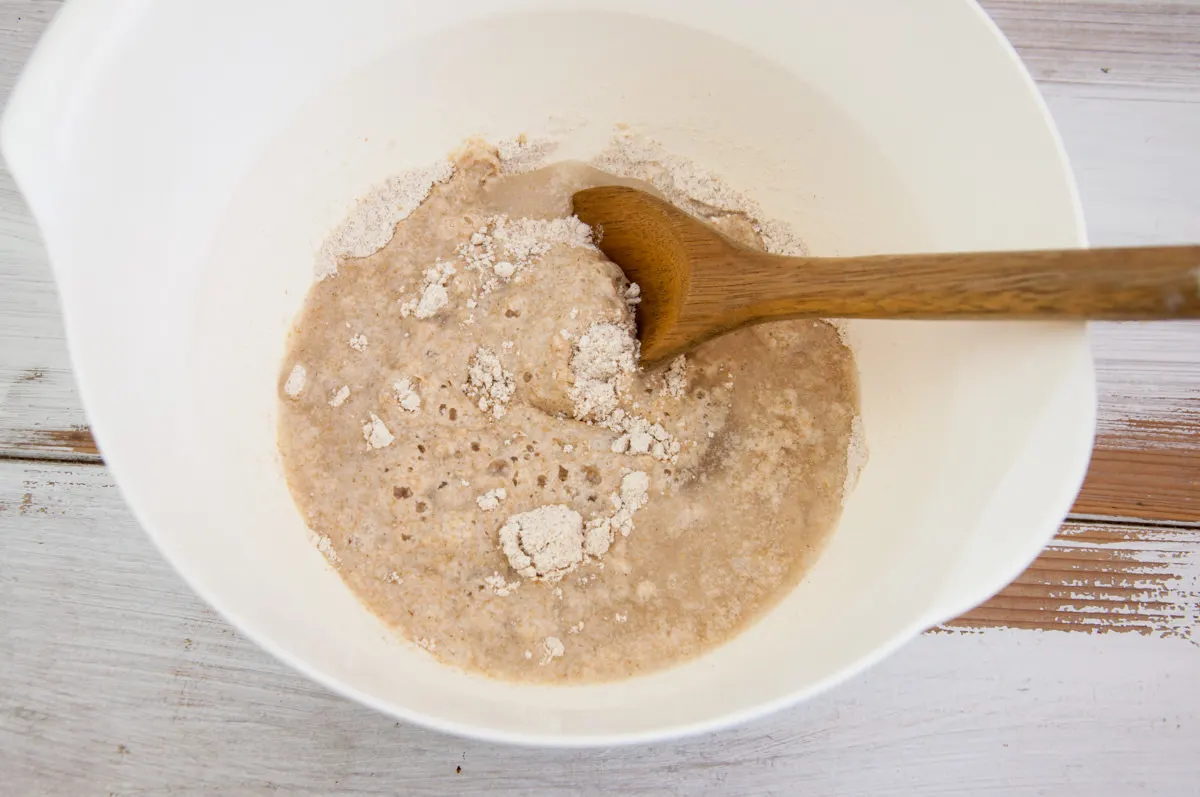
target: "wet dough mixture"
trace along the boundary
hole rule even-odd
[[[839,519],[857,408],[856,372],[851,354],[829,322],[796,321],[762,325],[717,339],[652,374],[637,370],[634,319],[638,291],[592,244],[591,230],[570,215],[570,195],[585,186],[630,181],[572,161],[511,175],[500,150],[473,143],[413,191],[398,182],[391,193],[411,205],[386,246],[364,257],[337,257],[336,271],[313,285],[293,331],[280,377],[279,444],[290,489],[321,551],[366,606],[440,661],[469,670],[525,682],[585,682],[624,678],[688,659],[733,637],[788,593],[814,561]],[[647,154],[627,141],[596,163],[649,181],[668,197],[750,245],[787,248],[787,234],[719,201],[728,189],[714,182],[689,191],[694,175],[660,152]],[[369,208],[353,223],[381,222]]]

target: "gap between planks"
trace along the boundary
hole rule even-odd
[[[104,463],[88,427],[73,427],[69,429],[53,430],[23,430],[19,431],[22,441],[19,447],[0,449],[0,460],[84,463],[100,465]]]

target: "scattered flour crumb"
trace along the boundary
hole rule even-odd
[[[618,623],[625,623],[628,619],[628,615],[625,613],[614,613],[614,620]]]
[[[519,587],[522,582],[518,581],[508,582],[500,573],[495,573],[484,579],[484,585],[488,592],[499,597],[507,597]]]
[[[327,560],[331,564],[337,565],[339,558],[333,547],[331,539],[327,534],[318,534],[313,536],[315,537],[314,542],[318,550]]]
[[[630,328],[610,323],[595,323],[578,340],[571,361],[574,383],[568,393],[574,403],[575,417],[579,419],[604,419],[617,409],[621,377],[636,372],[637,343]]]
[[[352,336],[349,340],[349,345],[355,350],[362,353],[367,348],[368,340],[365,335],[360,333]]]
[[[570,627],[567,632],[570,635],[574,635],[579,633],[583,630],[584,626],[584,622],[580,620],[577,624]]]
[[[507,410],[507,405],[515,392],[515,384],[512,374],[504,370],[498,356],[488,348],[482,346],[477,349],[468,369],[468,380],[464,391],[471,397],[477,399],[477,405],[481,411],[491,411],[494,417],[498,419],[503,417]]]
[[[563,657],[565,650],[563,643],[556,637],[548,637],[543,641],[544,651],[545,651],[539,663],[542,667],[548,664],[554,659]]]
[[[524,658],[528,660],[531,659],[533,655],[531,651],[527,650],[525,650],[523,656],[524,654]]]
[[[350,389],[347,385],[343,385],[333,393],[328,403],[332,407],[336,408],[341,406],[349,397],[351,393]]]
[[[394,437],[390,432],[382,420],[375,414],[371,412],[369,421],[363,424],[362,430],[364,439],[367,443],[369,448],[374,449],[378,449],[383,448],[389,445],[394,441]]]
[[[416,391],[414,386],[408,378],[402,378],[393,383],[393,393],[398,404],[405,410],[409,412],[416,412],[421,407],[421,401],[419,396]]]
[[[522,134],[514,138],[501,141],[497,144],[502,173],[510,175],[524,173],[541,167],[558,146],[558,141],[546,138],[529,139],[526,135]]]
[[[681,448],[661,424],[651,423],[645,418],[628,414],[618,408],[602,421],[601,425],[619,433],[619,437],[613,442],[611,449],[614,453],[624,453],[632,455],[643,455],[648,454],[657,460],[665,462],[675,462]]]
[[[663,392],[668,396],[675,399],[681,399],[685,395],[687,387],[686,360],[686,355],[678,355],[669,366],[664,377],[664,385]]]
[[[523,577],[536,580],[557,581],[577,567],[583,559],[583,523],[580,514],[564,505],[548,505],[509,517],[499,531],[501,547],[514,571]]]
[[[458,271],[453,264],[439,261],[425,271],[423,283],[420,288],[419,298],[406,301],[401,306],[401,317],[414,316],[419,319],[430,319],[449,304],[449,296],[446,286],[448,280]]]
[[[494,235],[502,245],[508,259],[514,261],[518,267],[525,267],[546,254],[556,245],[565,245],[573,248],[594,249],[591,228],[576,217],[571,216],[566,218],[543,219],[523,218],[509,221]]]
[[[435,640],[423,637],[415,640],[417,646],[431,653],[436,650],[437,644]]]
[[[633,516],[648,500],[649,478],[645,472],[637,471],[626,474],[623,478],[618,492],[612,493],[609,498],[614,512],[608,517],[596,518],[588,522],[585,532],[584,543],[584,551],[588,556],[599,557],[608,551],[617,532],[627,537],[634,529]]]
[[[415,318],[426,319],[434,315],[448,304],[448,292],[444,286],[435,284],[427,287],[422,294],[421,298],[414,311]]]
[[[574,383],[568,393],[574,404],[575,415],[577,419],[598,421],[601,426],[619,434],[612,446],[612,452],[636,455],[649,454],[659,461],[675,462],[681,447],[661,425],[627,413],[618,407],[619,396],[626,391],[623,379],[635,371],[638,348],[632,329],[615,324],[599,323],[592,325],[578,341],[571,361]]]
[[[409,216],[428,196],[434,185],[449,180],[455,170],[450,161],[444,160],[431,165],[403,172],[390,178],[360,198],[356,206],[330,234],[321,245],[316,256],[316,272],[319,280],[336,274],[340,258],[364,258],[382,249],[392,237],[396,224]]]
[[[403,583],[403,581],[396,571],[391,571],[384,579],[385,582],[391,584],[399,584]]]
[[[549,219],[512,219],[502,214],[487,218],[479,230],[457,248],[457,253],[467,269],[479,276],[479,293],[486,294],[511,281],[559,244],[579,248],[593,248],[591,229],[576,217]]]
[[[482,511],[492,511],[499,507],[501,501],[507,497],[507,493],[505,488],[496,488],[488,491],[476,499],[476,503]]]
[[[307,377],[306,367],[301,364],[297,363],[293,368],[285,382],[284,387],[284,391],[289,397],[294,398],[298,397],[303,390]]]

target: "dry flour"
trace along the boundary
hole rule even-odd
[[[710,221],[729,216],[746,219],[760,237],[764,250],[774,254],[800,256],[807,253],[802,239],[788,224],[770,218],[758,203],[732,187],[719,177],[690,160],[667,151],[660,143],[628,129],[620,129],[610,143],[591,163],[597,168],[615,175],[643,180],[656,188],[672,203],[694,215]]]
[[[552,581],[558,581],[583,561],[583,519],[579,513],[564,505],[549,505],[510,516],[499,530],[499,538],[502,549],[512,569],[525,578]]]
[[[286,395],[292,398],[298,397],[303,390],[307,379],[307,369],[301,364],[297,363],[290,372],[284,384],[284,391]]]
[[[467,395],[477,399],[478,409],[489,412],[498,419],[504,417],[508,403],[511,399],[515,390],[515,384],[512,374],[504,369],[500,358],[490,349],[480,346],[472,359],[467,372],[467,382],[463,389]]]
[[[524,218],[511,221],[506,214],[488,217],[484,224],[458,247],[457,252],[468,270],[477,276],[480,293],[486,294],[511,281],[519,274],[526,271],[555,246],[560,244],[577,248],[592,248],[591,229],[574,217],[545,220]]]
[[[349,386],[345,385],[341,385],[331,396],[329,400],[329,406],[336,408],[344,404],[347,398],[349,398],[351,392]]]
[[[409,170],[390,178],[361,198],[356,207],[330,234],[321,245],[316,256],[316,275],[319,280],[336,274],[340,261],[346,258],[363,258],[375,253],[391,239],[396,225],[414,211],[428,196],[434,185],[447,181],[453,174],[453,165],[446,159],[427,167]]]
[[[369,420],[362,425],[362,435],[370,449],[379,449],[389,446],[395,439],[386,425],[376,414],[371,413]]]
[[[392,384],[393,394],[396,401],[406,412],[416,412],[420,409],[421,403],[419,394],[417,393],[415,385],[407,378],[401,378]]]

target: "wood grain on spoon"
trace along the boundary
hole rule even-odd
[[[1200,317],[1200,246],[891,255],[836,258],[771,256],[733,242],[702,221],[643,191],[616,186],[585,189],[573,195],[574,212],[599,233],[598,247],[642,289],[638,320],[643,365],[655,365],[714,337],[752,324],[791,318],[996,319],[1054,320],[1060,319],[1154,320]]]

